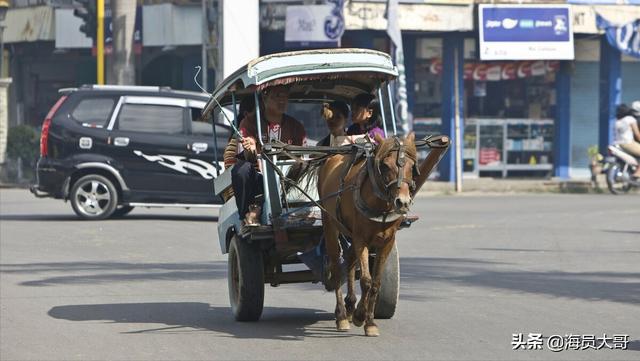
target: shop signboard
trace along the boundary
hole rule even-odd
[[[569,5],[497,5],[481,4],[479,9],[480,51],[480,59],[485,60],[574,60],[574,54],[571,11]]]
[[[344,20],[342,17],[342,4],[331,5],[330,3],[323,5],[292,5],[287,7],[286,11],[285,42],[287,46],[301,46],[306,47],[329,46],[333,47],[337,46],[344,30]]]

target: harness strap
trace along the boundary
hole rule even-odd
[[[372,210],[365,202],[362,198],[360,191],[361,187],[365,180],[364,178],[367,176],[366,171],[362,168],[357,177],[357,183],[360,185],[353,190],[354,203],[358,211],[364,215],[370,220],[379,223],[389,223],[397,220],[406,215],[393,211],[386,211]]]

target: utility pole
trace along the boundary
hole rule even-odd
[[[208,46],[209,30],[207,12],[207,0],[202,0],[201,2],[202,18],[201,16],[202,26],[202,44],[201,48],[202,76],[202,86],[208,93],[208,61],[207,56]]]
[[[104,65],[104,45],[105,41],[104,26],[104,0],[97,0],[97,15],[96,44],[96,52],[97,60],[96,58],[97,68],[97,84],[103,85],[105,83],[104,74],[105,76]]]
[[[136,10],[136,0],[112,0],[112,17],[113,39],[113,51],[114,57],[112,73],[114,77],[112,81],[119,85],[135,85],[135,66],[133,50],[134,31]]]

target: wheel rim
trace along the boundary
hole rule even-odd
[[[105,183],[96,180],[92,180],[83,183],[79,186],[75,196],[76,204],[78,205],[78,209],[84,214],[91,216],[98,216],[104,213],[109,207],[112,201],[111,192]]]
[[[610,185],[613,191],[618,192],[625,192],[631,186],[625,182],[624,177],[623,170],[616,166],[611,170],[610,181]]]

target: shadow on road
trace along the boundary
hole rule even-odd
[[[172,221],[194,221],[217,222],[219,217],[215,216],[206,216],[173,215],[146,214],[130,214],[123,217],[116,217],[109,219],[98,221],[96,222],[112,222],[134,220],[149,220]],[[79,222],[87,222],[72,214],[65,215],[57,214],[2,214],[0,217],[0,221],[18,221],[31,222],[36,221],[40,222],[43,221],[60,222],[64,221]]]
[[[0,274],[21,274],[72,273],[68,275],[56,276],[21,282],[20,285],[27,286],[41,286],[74,285],[112,283],[117,282],[191,280],[205,280],[226,278],[227,262],[168,263],[137,263],[115,262],[67,262],[43,263],[0,264]]]
[[[262,318],[259,322],[260,327],[256,327],[256,323],[238,322],[234,320],[229,307],[212,307],[207,303],[187,302],[178,302],[174,303],[132,303],[110,304],[67,305],[53,307],[47,314],[53,318],[71,321],[103,321],[111,323],[136,324],[155,324],[146,328],[125,332],[129,334],[162,333],[182,333],[187,332],[210,331],[221,333],[220,337],[231,337],[249,339],[270,339],[296,341],[301,341],[306,337],[334,337],[357,336],[353,334],[345,334],[337,333],[333,327],[308,327],[320,321],[330,321],[334,319],[334,315],[323,310],[299,308],[265,308]]]
[[[602,232],[613,233],[634,234],[640,234],[640,230],[602,230]]]
[[[401,258],[400,262],[401,270],[401,284],[409,285],[413,284],[445,282],[468,287],[478,287],[507,290],[515,292],[541,294],[562,298],[581,299],[595,301],[608,301],[632,304],[640,304],[640,273],[626,272],[569,272],[551,271],[545,272],[521,270],[504,270],[506,264],[463,258],[430,258],[416,257],[414,258]],[[411,299],[418,299],[419,295],[410,293],[405,296]],[[420,287],[427,292],[430,287]],[[414,291],[417,287],[406,287]]]

